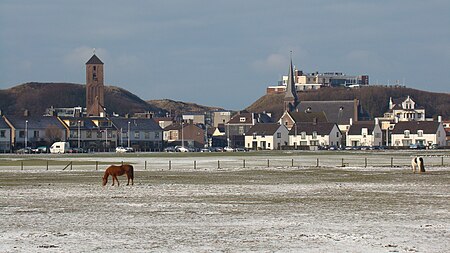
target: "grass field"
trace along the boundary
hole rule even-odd
[[[201,156],[136,154],[121,156],[57,156],[50,159],[62,163],[46,170],[44,165],[24,167],[1,165],[0,170],[0,252],[210,252],[222,251],[229,252],[275,252],[446,252],[450,246],[450,165],[440,166],[438,158],[435,165],[428,167],[426,174],[412,174],[408,166],[352,166],[351,161],[359,161],[367,156],[363,154],[321,155],[324,165],[343,158],[351,163],[346,167],[322,165],[318,167],[304,164],[317,158],[315,153],[273,155]],[[123,161],[137,166],[134,186],[125,186],[126,178],[120,176],[121,187],[101,186],[102,172],[108,163]],[[370,155],[373,160],[394,156],[397,161],[410,160],[411,153]],[[0,163],[29,159],[48,160],[48,157],[26,157],[0,156]],[[70,160],[80,162],[73,170],[62,170],[61,166]],[[431,163],[430,159],[447,155],[444,153],[424,154],[426,162]],[[88,161],[102,161],[98,171]],[[172,169],[165,168],[167,161],[173,161]],[[265,164],[265,159],[271,159],[275,166]],[[193,169],[192,161],[198,161],[199,168]],[[217,160],[222,160],[223,168],[217,168]],[[241,164],[244,157],[248,162],[245,168]],[[295,159],[296,166],[290,166],[291,159]]]

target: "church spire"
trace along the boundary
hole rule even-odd
[[[287,82],[285,95],[284,100],[284,107],[285,111],[294,111],[296,106],[298,105],[298,98],[295,84],[295,80],[293,67],[292,58],[292,52],[291,50],[290,62],[288,78]]]

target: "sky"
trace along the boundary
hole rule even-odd
[[[110,0],[66,0],[1,0],[0,5],[0,89],[6,89],[27,82],[58,82],[85,83],[85,64],[95,50],[96,55],[104,62],[105,84],[121,87],[137,95],[144,100],[159,99],[170,99],[238,110],[247,107],[264,94],[267,86],[276,85],[283,75],[287,75],[291,50],[294,65],[305,72],[342,72],[348,75],[368,74],[372,84],[392,84],[398,82],[412,88],[436,92],[450,92],[450,0],[308,0],[259,1],[253,0],[158,0],[132,0],[128,1]]]

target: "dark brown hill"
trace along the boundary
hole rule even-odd
[[[69,83],[26,83],[4,90],[0,90],[0,109],[5,114],[22,114],[24,110],[28,110],[32,115],[42,115],[48,107],[66,107],[85,106],[86,102],[85,89],[85,85]],[[109,113],[114,112],[123,115],[127,113],[150,111],[160,112],[162,109],[149,104],[144,101],[135,95],[121,88],[110,86],[105,86],[105,105]]]
[[[450,118],[450,93],[436,93],[401,87],[392,87],[370,86],[357,89],[341,88],[323,88],[317,91],[301,92],[298,93],[300,101],[315,101],[338,100],[346,100],[359,99],[364,110],[368,112],[371,117],[382,116],[388,109],[390,97],[395,98],[405,98],[409,95],[419,106],[423,106],[426,111],[426,116],[435,118],[440,114],[445,120]],[[268,95],[266,94],[245,109],[250,112],[264,112],[262,111],[272,112],[275,118],[279,118],[283,112],[283,102],[284,94],[274,94]]]
[[[152,100],[146,101],[150,104],[156,107],[161,108],[162,108],[167,111],[174,115],[175,115],[186,112],[203,112],[217,110],[223,110],[223,108],[217,107],[212,107],[200,105],[193,103],[177,101],[175,101],[168,99],[162,99],[158,100]]]

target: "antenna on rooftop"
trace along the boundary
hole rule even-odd
[[[95,56],[95,50],[97,49],[93,48],[93,53]]]

